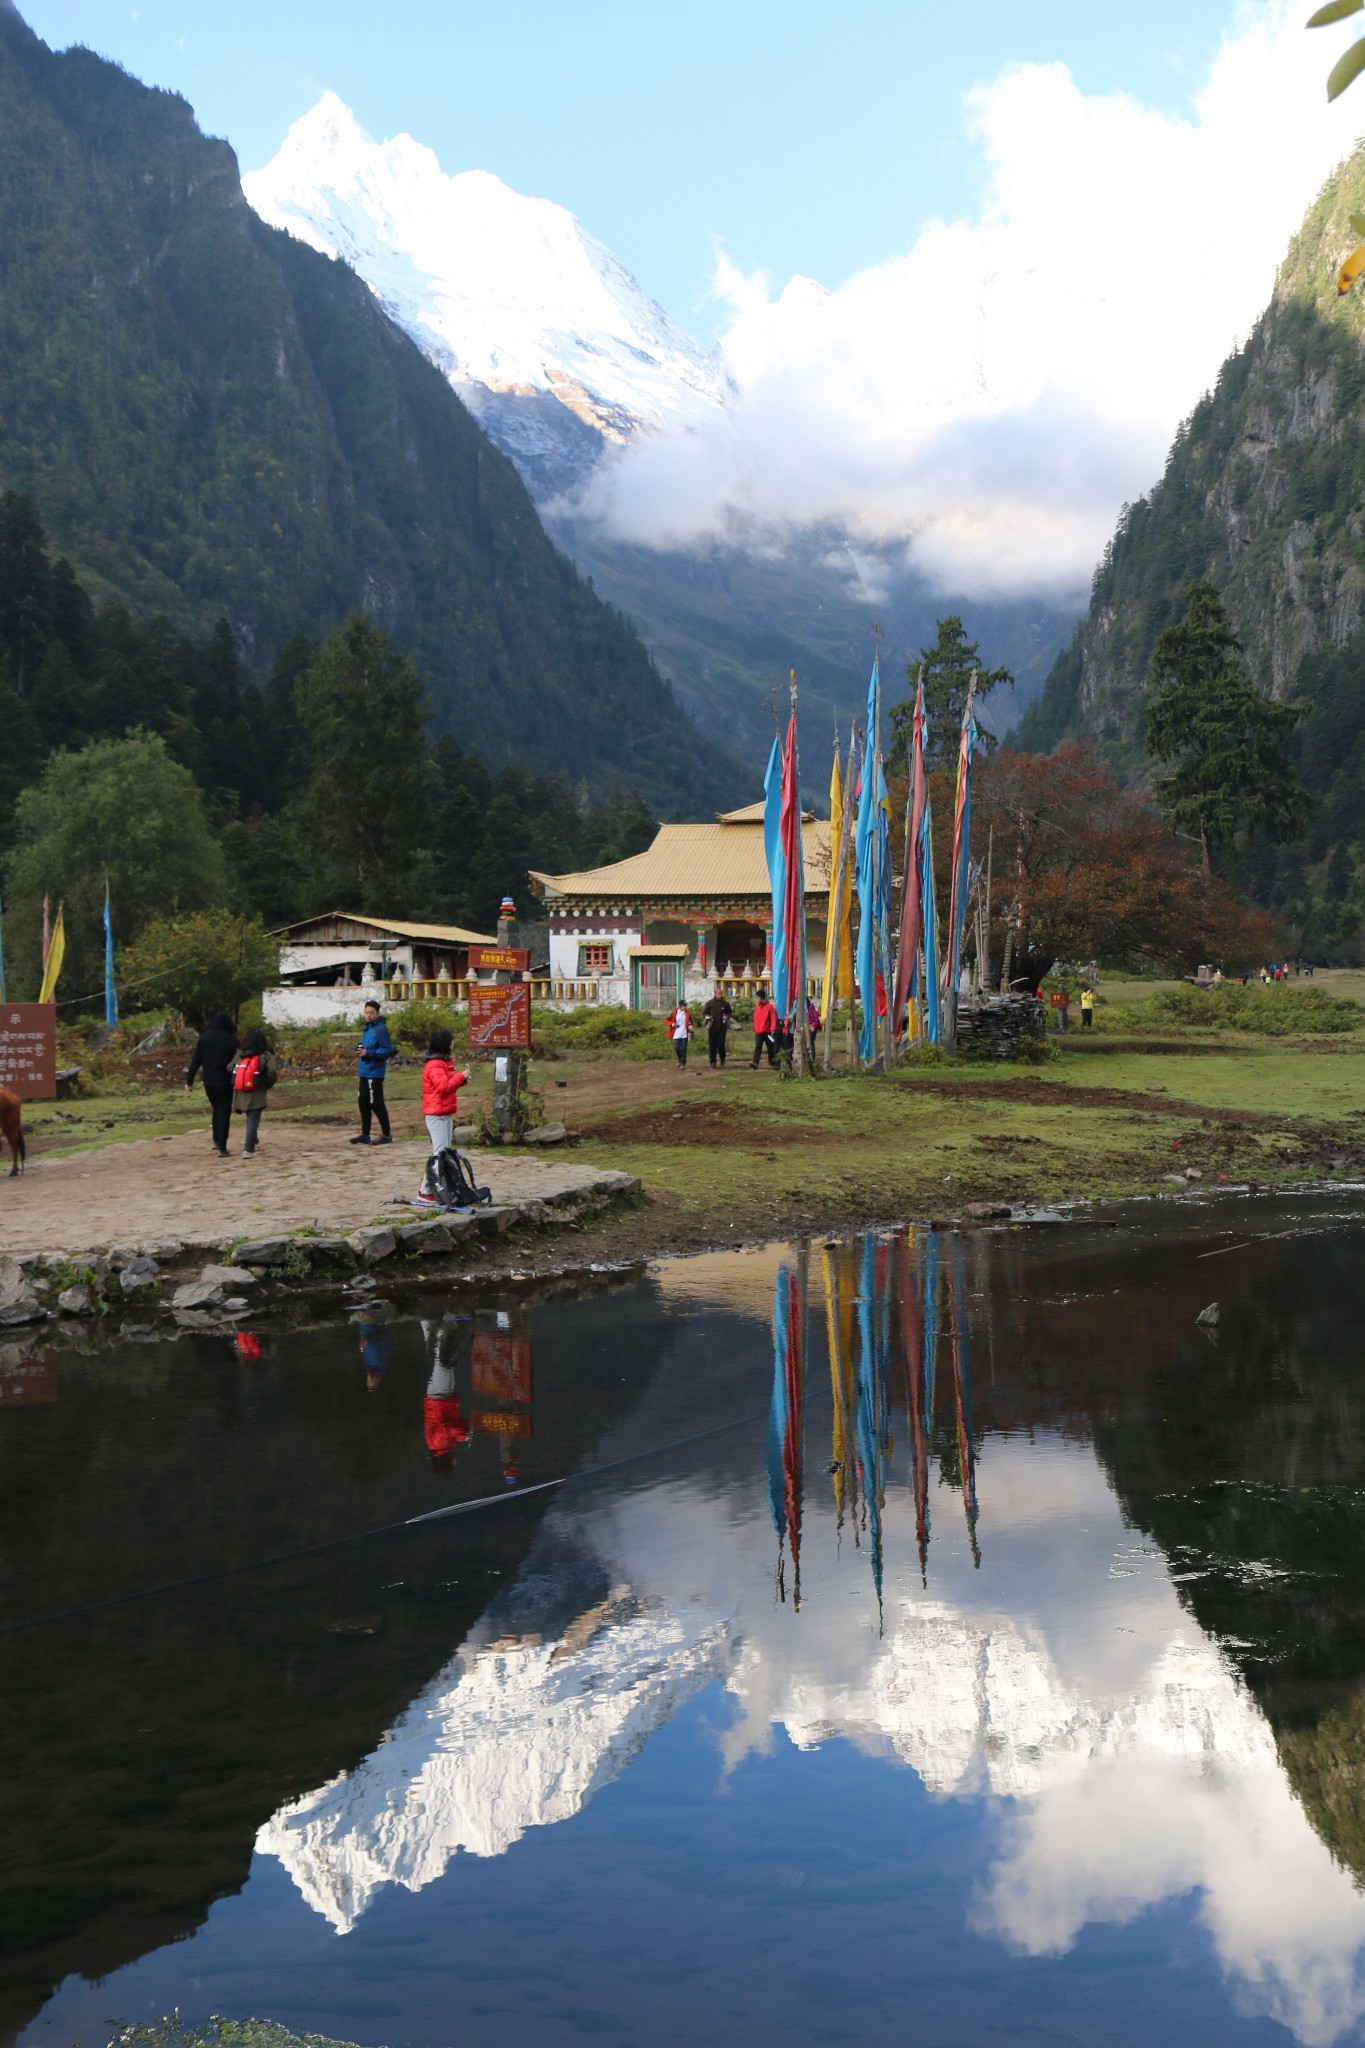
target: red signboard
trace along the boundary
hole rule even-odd
[[[45,1347],[39,1350],[24,1353],[14,1362],[0,1361],[0,1407],[49,1405],[58,1401],[58,1354],[54,1347]]]
[[[55,1004],[13,1003],[0,1006],[0,1084],[26,1100],[50,1100],[56,1097]]]
[[[468,964],[470,973],[505,971],[525,973],[529,964],[529,952],[524,949],[489,946],[470,946],[468,953]]]
[[[472,1388],[475,1393],[516,1402],[530,1403],[532,1399],[532,1348],[529,1336],[508,1333],[480,1331],[474,1335],[472,1347]]]
[[[480,986],[471,984],[469,990],[469,1043],[472,1049],[527,1049],[530,1045],[530,986],[523,983]]]

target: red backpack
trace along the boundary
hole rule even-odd
[[[256,1092],[261,1062],[259,1055],[254,1054],[241,1059],[237,1064],[234,1075],[234,1090],[238,1092]]]

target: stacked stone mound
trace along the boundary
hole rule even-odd
[[[960,1000],[958,1013],[957,1046],[959,1054],[971,1058],[1009,1060],[1025,1057],[1031,1041],[1045,1041],[1047,1013],[1045,1003],[1038,997],[1011,994]]]

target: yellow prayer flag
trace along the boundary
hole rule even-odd
[[[839,854],[843,836],[844,793],[839,752],[836,743],[830,786],[830,831],[831,871],[826,923],[826,967],[823,996],[823,1013],[827,1018],[835,1001],[852,997],[851,933],[849,927],[850,890],[846,859],[843,877],[838,874]],[[831,962],[835,962],[834,976],[830,972]]]
[[[39,1003],[45,1004],[53,1001],[55,989],[63,961],[65,945],[63,907],[60,903],[50,942],[47,962],[38,998]]]

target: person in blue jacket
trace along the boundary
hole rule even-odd
[[[384,1081],[388,1062],[395,1050],[387,1025],[381,1020],[379,1003],[371,999],[364,1006],[365,1020],[359,1050],[359,1106],[361,1132],[349,1141],[353,1144],[370,1144],[372,1119],[378,1120],[381,1135],[375,1142],[387,1144],[392,1142],[389,1117],[384,1098]]]

